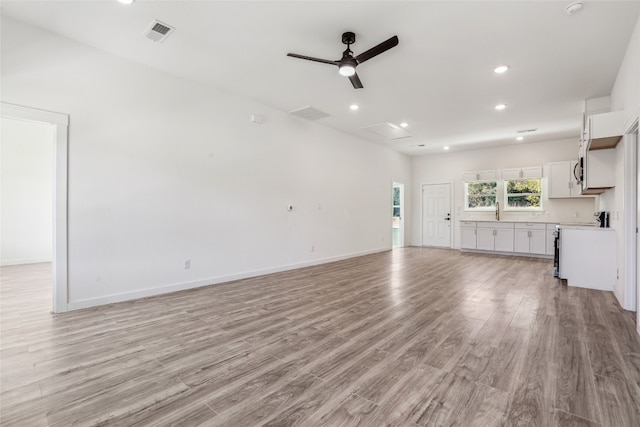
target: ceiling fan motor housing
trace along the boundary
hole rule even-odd
[[[346,32],[342,34],[342,40],[343,44],[347,44],[347,45],[355,43],[355,37],[356,39],[355,33],[351,32]]]

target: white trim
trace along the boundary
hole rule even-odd
[[[194,281],[178,283],[159,287],[155,287],[137,291],[110,295],[102,297],[69,302],[68,306],[69,310],[74,310],[143,298],[179,291],[220,284],[233,281],[292,270],[307,267],[383,252],[389,251],[389,248],[380,248],[372,250],[343,255],[276,267],[216,277]]]
[[[0,103],[0,117],[46,124],[55,126],[55,149],[54,172],[53,240],[54,244],[52,268],[53,272],[52,301],[52,310],[56,313],[68,311],[68,239],[67,228],[68,220],[67,211],[68,189],[67,179],[68,161],[68,133],[69,115],[5,103]]]
[[[637,194],[637,157],[637,139],[634,135],[626,134],[625,139],[630,139],[626,141],[625,140],[623,158],[624,179],[623,210],[622,214],[624,219],[622,236],[623,240],[623,260],[622,264],[623,274],[623,290],[624,297],[621,305],[624,310],[636,311],[636,248],[637,244],[636,240]]]
[[[454,205],[454,182],[450,181],[438,181],[434,182],[422,183],[420,187],[420,209],[421,213],[420,218],[420,243],[421,247],[425,246],[423,241],[424,233],[423,227],[424,223],[423,219],[424,211],[423,213],[424,203],[424,187],[427,185],[439,185],[448,184],[450,187],[450,210],[451,214],[450,225],[450,244],[448,248],[454,248],[454,241],[453,226],[455,219],[455,213],[452,208]],[[444,247],[438,247],[441,248],[446,248]]]
[[[28,258],[14,259],[6,260],[0,264],[1,267],[10,266],[28,264],[44,263],[48,262],[52,262],[52,259],[49,257],[45,258]]]

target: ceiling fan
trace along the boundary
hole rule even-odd
[[[344,51],[340,60],[333,61],[302,55],[290,53],[286,56],[334,65],[338,66],[340,74],[349,78],[355,89],[364,88],[356,72],[356,67],[360,64],[398,45],[398,37],[394,36],[370,49],[354,57],[353,53],[350,49],[350,45],[355,43],[355,34],[352,32],[346,32],[342,34],[342,42],[347,45],[347,49]]]

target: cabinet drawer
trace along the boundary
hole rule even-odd
[[[466,228],[476,228],[476,222],[474,221],[460,221],[460,226]]]
[[[515,228],[518,229],[539,230],[545,230],[546,228],[546,224],[544,223],[515,223]]]
[[[478,222],[477,224],[477,228],[502,229],[513,229],[514,227],[514,223],[508,222],[499,222],[495,221],[497,222]]]

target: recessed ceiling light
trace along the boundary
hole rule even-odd
[[[353,105],[350,105],[350,109],[354,111],[359,109],[359,105],[355,104],[351,104]]]
[[[136,0],[118,0],[120,3],[125,4],[131,4]]]
[[[404,128],[408,127],[408,123],[406,122],[401,122],[400,125],[403,129]]]
[[[505,65],[503,65],[496,67],[494,70],[495,73],[500,74],[505,73],[509,68],[509,67]]]
[[[445,150],[445,151],[450,149],[450,147],[449,146],[445,146],[444,145],[443,150]]]
[[[573,15],[580,11],[584,6],[583,1],[575,1],[567,5],[567,6],[565,10],[568,15]]]
[[[525,138],[523,136],[519,136],[517,137],[516,138],[517,141],[521,141]]]
[[[499,104],[495,106],[495,109],[498,110],[503,110],[507,107],[506,106],[505,104]]]

